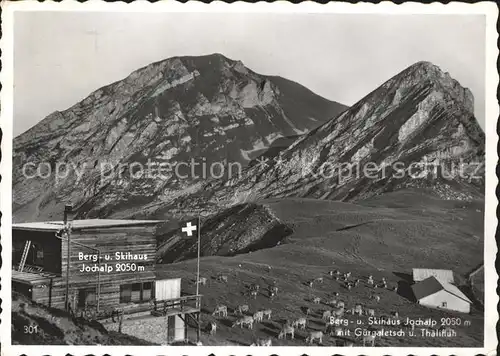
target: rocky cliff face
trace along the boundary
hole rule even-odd
[[[345,109],[343,105],[323,99],[298,84],[279,77],[268,77],[254,73],[239,62],[217,54],[201,57],[177,57],[154,63],[136,71],[123,80],[99,89],[66,111],[51,114],[37,125],[14,140],[13,200],[15,221],[40,220],[60,218],[62,204],[69,201],[83,213],[103,217],[118,214],[127,215],[135,212],[145,205],[199,190],[204,179],[202,165],[238,163],[243,167],[252,159],[264,151],[278,138],[305,133]],[[226,175],[220,165],[213,175]],[[195,161],[193,170],[191,160]]]
[[[405,188],[423,188],[432,190],[439,198],[468,200],[483,197],[484,177],[484,134],[473,115],[473,98],[470,92],[436,66],[427,62],[419,62],[406,69],[369,94],[343,113],[301,137],[271,160],[250,166],[242,176],[228,180],[212,180],[207,182],[196,191],[179,198],[156,199],[155,205],[148,206],[139,214],[162,216],[183,214],[189,211],[198,210],[205,214],[211,214],[221,208],[265,198],[293,196],[350,201],[359,200],[380,194]]]
[[[230,256],[255,251],[260,249],[273,247],[280,244],[283,239],[292,234],[292,228],[280,221],[273,211],[266,206],[252,203],[238,205],[227,209],[203,222],[201,234],[200,256]],[[172,226],[167,224],[157,231],[159,246],[157,253],[159,263],[170,263],[197,257],[197,240],[193,238],[187,238],[179,226]],[[184,226],[186,222],[181,222],[180,226]]]

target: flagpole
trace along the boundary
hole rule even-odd
[[[197,256],[197,277],[196,282],[197,280],[196,287],[196,295],[199,295],[199,291],[200,269],[200,241],[201,227],[200,216],[198,216],[198,229],[197,227],[198,237]]]

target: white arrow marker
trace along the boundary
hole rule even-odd
[[[193,232],[194,231],[198,228],[197,227],[192,225],[191,222],[188,222],[186,226],[182,228],[182,232],[186,232],[187,234],[187,236],[192,236]]]

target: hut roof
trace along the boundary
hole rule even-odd
[[[450,283],[442,282],[437,279],[433,276],[432,276],[424,280],[416,283],[412,287],[413,292],[417,300],[419,300],[425,297],[436,293],[442,290],[444,290],[453,295],[459,298],[468,302],[468,303],[472,303],[470,299],[456,286]]]
[[[438,281],[446,283],[454,283],[454,278],[452,270],[438,269],[415,268],[413,268],[413,280],[416,282],[422,281],[430,277],[435,277]]]
[[[83,220],[72,220],[72,230],[79,230],[93,228],[129,227],[136,226],[154,225],[163,222],[159,220],[130,220],[108,219],[87,219]],[[51,221],[47,222],[40,222],[18,223],[12,224],[12,229],[15,230],[47,231],[58,231],[64,227],[63,221]]]

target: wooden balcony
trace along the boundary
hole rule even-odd
[[[201,295],[192,295],[190,296],[184,296],[182,297],[164,300],[152,300],[150,304],[151,306],[151,314],[157,316],[169,316],[173,315],[186,314],[199,313],[201,310]]]

